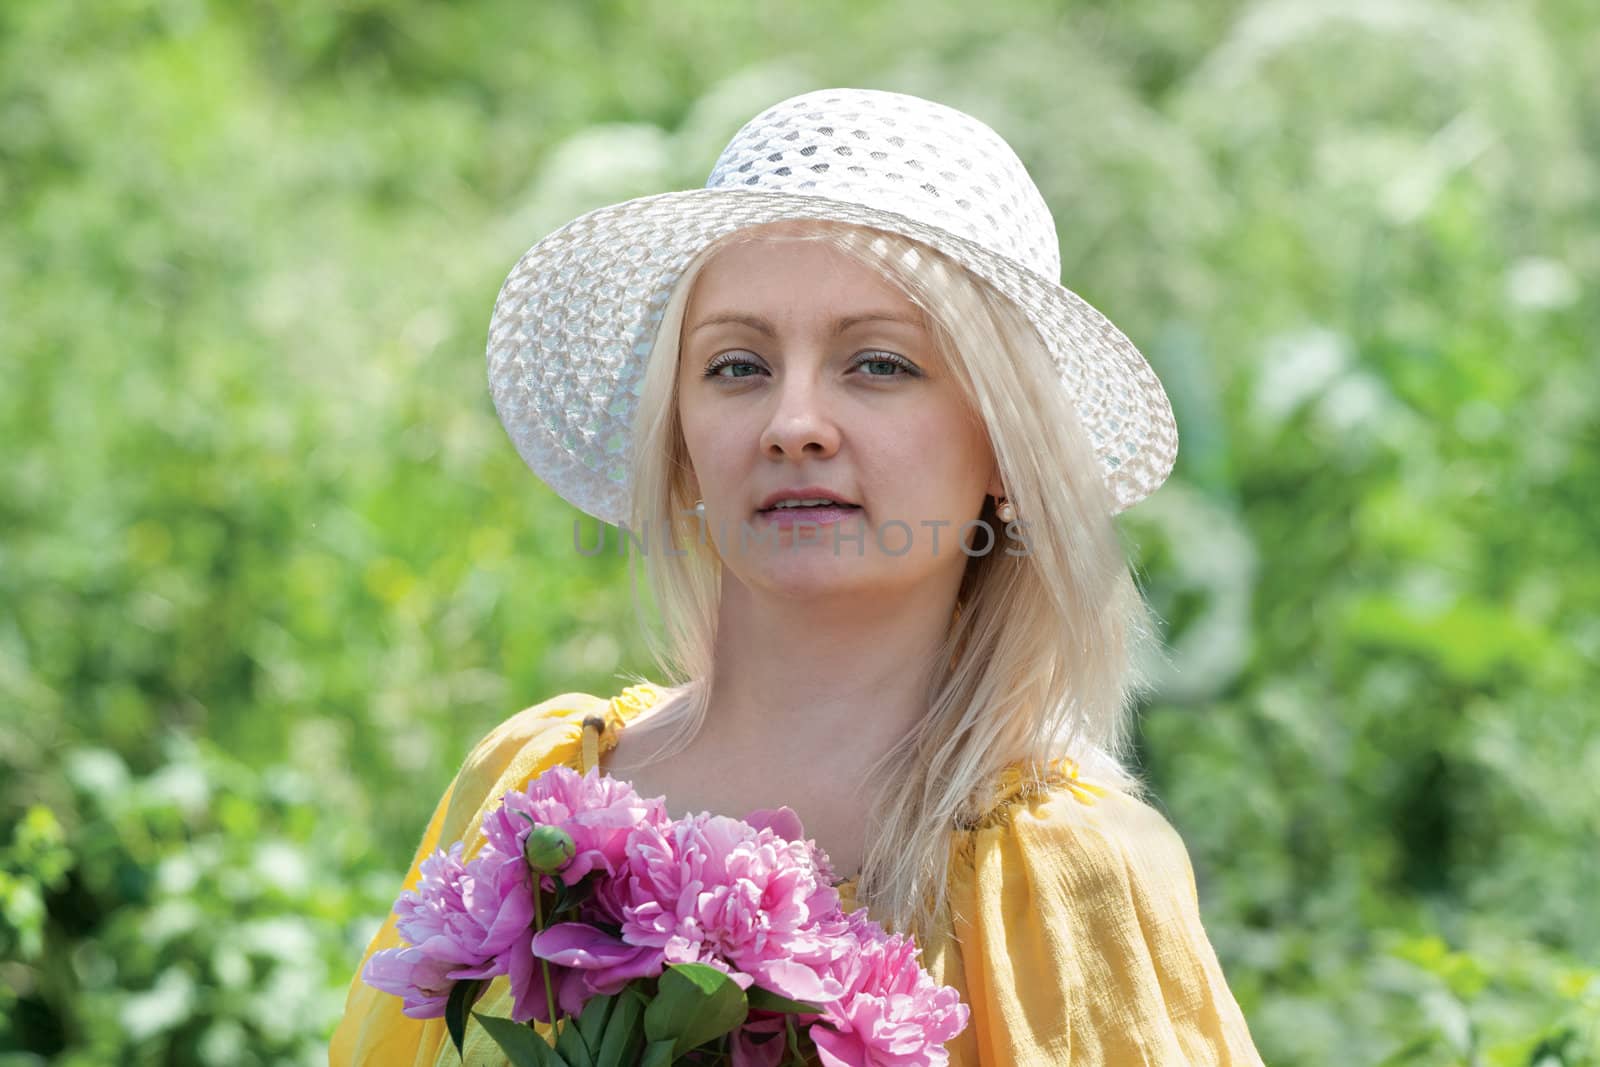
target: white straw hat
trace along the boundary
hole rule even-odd
[[[638,198],[587,213],[535,244],[510,272],[494,306],[486,355],[495,408],[525,462],[562,497],[591,516],[616,525],[630,516],[629,454],[634,418],[647,360],[670,294],[689,262],[711,242],[734,230],[779,220],[807,218],[858,224],[899,234],[933,247],[987,282],[1022,310],[1045,341],[1099,458],[1118,512],[1148,496],[1167,478],[1177,451],[1176,427],[1164,389],[1136,347],[1094,307],[1059,284],[1060,253],[1051,212],[1016,154],[992,129],[962,112],[918,97],[874,90],[828,89],[799,95],[768,108],[740,129],[718,159],[705,188]]]

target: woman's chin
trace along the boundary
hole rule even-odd
[[[917,584],[903,561],[890,558],[857,558],[853,555],[835,557],[829,548],[809,548],[796,552],[783,551],[748,560],[737,575],[741,583],[752,589],[791,599],[843,598],[893,596],[896,591]]]

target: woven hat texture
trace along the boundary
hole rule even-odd
[[[615,525],[629,519],[631,433],[649,353],[670,294],[688,264],[711,242],[732,231],[769,222],[807,218],[858,224],[901,234],[939,251],[988,282],[1023,311],[1045,342],[1099,459],[1118,512],[1145,498],[1166,479],[1177,452],[1176,428],[1165,390],[1135,346],[1095,308],[1059,283],[1060,251],[1052,214],[1019,158],[998,134],[970,115],[919,97],[874,90],[832,89],[802,94],[769,107],[740,129],[718,159],[705,188],[638,198],[586,213],[534,245],[511,270],[494,306],[487,350],[489,379],[496,410],[525,462],[563,498],[590,515]]]

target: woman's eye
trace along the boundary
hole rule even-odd
[[[760,365],[735,353],[725,353],[712,361],[707,367],[706,376],[730,379],[750,377],[762,371]],[[731,368],[731,373],[723,373],[723,371]]]
[[[919,376],[917,369],[905,358],[889,352],[868,352],[853,365],[861,369],[867,377],[888,377],[897,376],[897,372],[910,376]]]

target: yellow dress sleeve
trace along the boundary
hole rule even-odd
[[[436,807],[401,888],[413,889],[420,878],[420,865],[436,848],[464,838],[472,851],[487,805],[555,762],[571,759],[581,740],[583,717],[606,714],[610,701],[586,694],[572,693],[555,697],[513,716],[490,733],[476,746]],[[433,1067],[447,1038],[442,1020],[415,1020],[403,1015],[401,999],[368,986],[359,978],[367,960],[377,951],[400,944],[393,911],[369,944],[350,987],[344,1014],[330,1040],[329,1067]],[[494,1010],[481,1003],[480,1009],[505,1016],[509,1010]]]
[[[978,828],[958,835],[951,870],[953,944],[934,956],[973,1011],[969,1028],[950,1045],[952,1067],[1046,1067],[1261,1065],[1250,1035],[1201,922],[1195,882],[1186,847],[1172,826],[1154,809],[1130,795],[1080,781],[1073,766],[1049,790],[1013,800]]]

